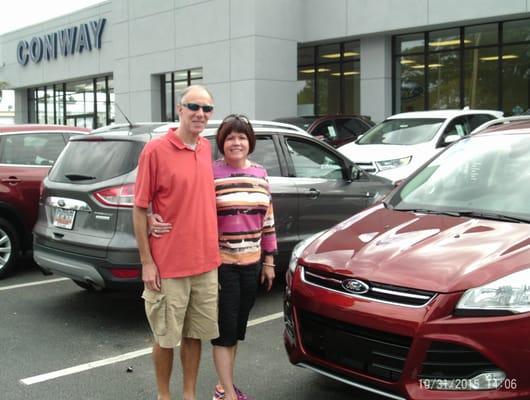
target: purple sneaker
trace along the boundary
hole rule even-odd
[[[244,393],[238,388],[234,385],[234,390],[236,393],[238,400],[254,400],[252,399],[254,398],[250,397]]]

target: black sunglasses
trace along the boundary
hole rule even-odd
[[[214,107],[213,105],[200,105],[196,103],[184,103],[181,105],[187,108],[191,111],[195,112],[202,108],[203,112],[205,113],[209,113],[213,111]]]

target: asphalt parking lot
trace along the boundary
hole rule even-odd
[[[143,311],[143,304],[137,293],[91,293],[84,291],[68,280],[55,276],[43,276],[28,259],[20,270],[0,282],[0,311],[2,318],[0,333],[1,357],[0,398],[4,400],[34,399],[42,400],[79,399],[110,400],[123,399],[134,400],[157,398],[150,355],[151,336]],[[381,397],[357,391],[349,386],[320,376],[310,371],[292,366],[288,361],[282,343],[282,288],[278,284],[270,294],[261,294],[251,315],[246,341],[239,347],[236,371],[237,384],[257,400],[286,399],[358,399],[375,400]],[[210,354],[210,344],[204,343],[197,399],[211,399],[216,377]],[[179,363],[176,361],[172,381],[174,398],[179,399],[181,384]]]

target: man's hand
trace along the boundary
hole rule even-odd
[[[150,234],[154,237],[158,238],[171,231],[173,224],[164,222],[163,217],[155,213],[148,216],[148,229]]]
[[[152,290],[159,291],[161,290],[161,282],[159,273],[156,264],[152,263],[147,263],[142,266],[142,279],[144,283],[145,288]]]

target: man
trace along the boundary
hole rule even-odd
[[[135,188],[135,206],[133,212],[134,228],[142,263],[143,297],[145,301],[146,314],[154,336],[153,353],[159,400],[170,400],[169,384],[173,365],[173,349],[181,342],[180,353],[183,372],[183,400],[195,400],[196,383],[201,352],[201,340],[209,340],[218,337],[217,314],[217,268],[220,263],[218,244],[216,209],[210,143],[200,135],[213,111],[213,100],[211,95],[204,87],[196,85],[187,88],[182,94],[177,110],[180,121],[178,129],[170,129],[165,136],[146,145],[140,157]],[[147,236],[147,210],[150,204],[154,213],[160,214],[173,227],[164,236]]]

